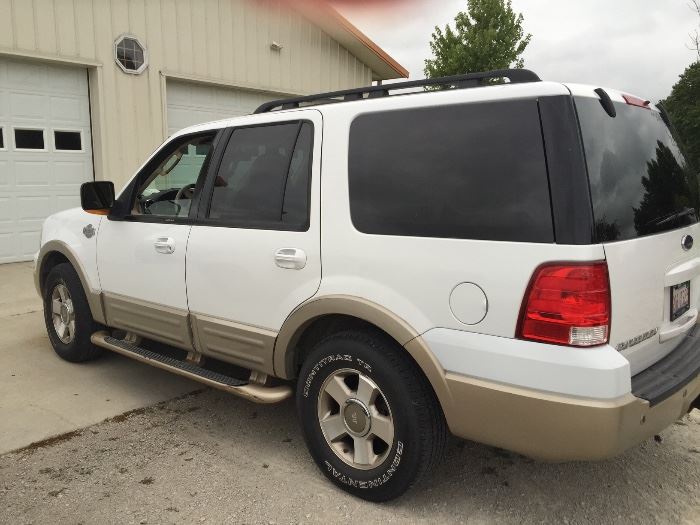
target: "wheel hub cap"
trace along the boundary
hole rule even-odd
[[[365,436],[369,431],[371,427],[371,416],[368,408],[360,400],[353,398],[347,400],[343,410],[343,416],[346,427],[349,433],[358,436]]]

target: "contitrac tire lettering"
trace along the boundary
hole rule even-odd
[[[367,481],[356,480],[338,471],[327,460],[325,463],[329,473],[331,473],[335,479],[348,486],[363,489],[369,489],[378,487],[387,483],[392,477],[400,464],[403,450],[403,443],[398,440],[396,451],[394,458],[386,472],[380,477]]]
[[[329,363],[337,361],[343,361],[352,362],[353,358],[351,357],[353,356],[336,354],[325,357],[315,364],[306,379],[304,386],[304,391],[303,393],[304,397],[308,397],[309,395],[310,386],[319,370]]]

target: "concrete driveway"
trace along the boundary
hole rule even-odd
[[[482,445],[452,439],[444,464],[405,496],[384,506],[366,503],[334,488],[313,464],[301,438],[292,400],[273,406],[259,406],[112,354],[91,364],[73,365],[56,358],[45,335],[40,303],[33,291],[29,264],[0,266],[0,451],[16,450],[0,454],[0,523],[102,524],[201,523],[444,523],[700,523],[700,411],[695,411],[659,435],[613,460],[595,463],[545,464]]]
[[[7,452],[50,437],[85,427],[130,410],[151,405],[200,388],[199,384],[110,353],[96,362],[81,364],[67,363],[56,356],[46,334],[41,303],[33,284],[33,271],[30,263],[0,265],[0,453]]]

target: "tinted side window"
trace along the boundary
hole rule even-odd
[[[284,124],[236,129],[229,140],[216,178],[208,218],[223,221],[232,226],[304,230],[308,228],[309,194],[313,129],[310,123],[293,122]]]
[[[310,186],[310,176],[312,165],[313,128],[311,124],[305,122],[300,130],[290,165],[283,202],[282,217],[282,223],[308,229]]]
[[[485,103],[479,103],[366,114],[355,119],[350,132],[349,179],[351,214],[354,226],[363,233],[410,236],[532,242],[554,242],[546,166],[537,103],[534,99]]]

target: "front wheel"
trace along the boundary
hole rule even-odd
[[[446,426],[440,406],[428,382],[416,365],[400,346],[383,333],[367,330],[334,334],[318,343],[306,360],[300,373],[297,391],[297,406],[306,443],[315,461],[327,477],[339,487],[361,498],[372,501],[386,501],[400,496],[441,458],[446,440]]]
[[[44,315],[48,336],[56,353],[62,358],[71,362],[79,362],[91,360],[99,357],[102,353],[101,349],[92,344],[90,339],[92,334],[100,328],[94,321],[80,279],[73,267],[67,263],[62,263],[55,266],[48,274],[43,291]]]

